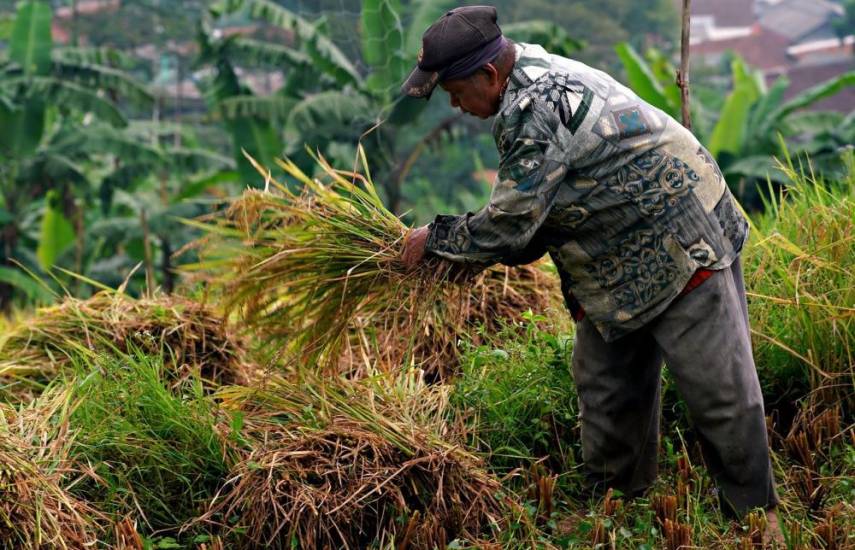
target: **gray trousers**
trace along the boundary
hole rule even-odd
[[[613,487],[627,494],[638,494],[652,484],[657,474],[660,413],[660,370],[664,358],[699,435],[706,465],[717,486],[725,512],[741,515],[755,507],[771,508],[778,503],[771,468],[762,396],[753,359],[741,266],[738,258],[731,267],[717,272],[692,291],[676,300],[659,316],[644,327],[614,342],[606,343],[590,321],[585,319],[578,323],[572,365],[579,396],[583,455],[587,477],[595,489]]]

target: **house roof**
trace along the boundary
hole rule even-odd
[[[756,18],[754,8],[754,0],[692,0],[691,9],[692,16],[711,16],[714,20],[715,26],[720,28],[749,27],[755,22]],[[678,7],[682,6],[682,0],[675,0]]]
[[[751,66],[765,71],[783,67],[791,63],[787,54],[787,48],[790,42],[788,38],[755,25],[750,35],[728,39],[703,42],[691,46],[690,52],[692,56],[698,56],[714,58],[728,51],[732,51],[738,54]]]
[[[783,0],[777,4],[766,7],[759,20],[760,26],[786,36],[792,41],[796,41],[828,25],[832,17],[842,12],[842,7],[827,0]]]

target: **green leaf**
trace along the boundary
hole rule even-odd
[[[124,126],[128,123],[125,118],[114,104],[97,93],[72,82],[62,80],[52,77],[34,77],[11,79],[0,83],[0,88],[16,88],[24,85],[29,98],[42,99],[47,103],[77,110],[81,112],[91,112],[99,118],[115,126]]]
[[[222,171],[191,181],[184,185],[179,193],[174,199],[176,202],[197,197],[211,187],[235,183],[239,181],[239,174],[235,171]]]
[[[223,44],[223,51],[230,59],[251,65],[263,65],[278,69],[299,66],[308,66],[311,62],[310,58],[304,53],[289,47],[241,37],[236,37]]]
[[[54,63],[64,63],[82,65],[98,65],[116,68],[123,68],[128,69],[133,67],[138,61],[132,57],[118,50],[108,47],[64,47],[62,48],[53,50],[52,55]]]
[[[744,142],[750,110],[760,96],[760,90],[756,80],[747,70],[742,60],[738,58],[733,60],[732,67],[734,85],[733,89],[726,99],[718,120],[710,138],[708,148],[711,154],[717,157],[723,152],[738,154],[742,147]]]
[[[276,95],[265,97],[261,97],[250,95],[240,95],[225,99],[217,103],[212,112],[212,117],[227,120],[233,120],[250,117],[259,117],[265,119],[285,119],[298,101],[293,98]]]
[[[114,68],[92,64],[61,62],[57,62],[54,66],[55,73],[58,78],[73,82],[94,92],[101,90],[110,91],[136,105],[146,108],[153,106],[154,99],[149,89],[143,84],[124,71]]]
[[[851,71],[819,84],[801,93],[780,107],[771,114],[769,118],[774,121],[780,121],[796,110],[808,107],[821,100],[836,94],[845,89],[855,86],[855,71]]]
[[[813,135],[823,132],[832,132],[844,126],[845,120],[844,114],[838,112],[828,111],[805,111],[792,114],[786,118],[781,127],[782,133],[787,136]]]
[[[556,54],[566,56],[584,48],[584,42],[574,39],[562,28],[551,21],[539,20],[530,20],[502,25],[503,34],[515,41],[520,42],[540,44],[549,51]]]
[[[329,91],[310,96],[296,105],[289,115],[286,126],[286,131],[293,149],[299,150],[306,144],[312,147],[316,147],[331,140],[340,139],[350,140],[358,136],[372,120],[371,116],[375,110],[364,96],[336,91]]]
[[[18,289],[25,293],[30,300],[34,300],[42,302],[50,302],[52,297],[51,293],[45,288],[41,282],[25,274],[19,270],[10,267],[0,266],[0,281]]]
[[[43,101],[37,97],[28,100],[20,107],[10,109],[5,105],[0,103],[0,151],[5,156],[12,158],[24,158],[36,150],[43,136],[45,125],[45,109]]]
[[[363,56],[373,71],[367,82],[370,89],[381,94],[390,95],[399,88],[408,67],[405,61],[404,46],[404,33],[399,14],[401,10],[398,0],[364,0],[362,4],[362,46]]]
[[[661,85],[654,75],[650,67],[632,46],[627,43],[620,43],[614,47],[622,63],[627,76],[629,87],[642,99],[648,103],[670,114],[674,114],[673,110],[674,106],[670,104]]]
[[[261,19],[273,25],[295,32],[304,43],[308,54],[315,66],[334,77],[339,84],[361,84],[361,77],[353,64],[343,52],[326,36],[321,32],[320,25],[312,24],[289,10],[269,0],[221,0],[210,8],[211,13],[216,16],[231,14],[244,9],[248,11],[251,17]]]
[[[763,180],[770,178],[774,181],[785,181],[787,176],[780,170],[774,157],[769,155],[755,155],[742,158],[726,167],[726,176],[732,174]]]
[[[9,46],[9,58],[22,67],[26,75],[45,75],[49,73],[51,68],[51,51],[52,47],[51,24],[52,15],[50,6],[45,2],[30,0],[19,3],[18,9]]]
[[[51,268],[60,254],[74,242],[75,234],[72,226],[59,209],[59,194],[53,190],[48,192],[46,199],[46,204],[42,222],[41,233],[36,253],[41,268],[47,270]]]

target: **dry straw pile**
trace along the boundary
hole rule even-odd
[[[262,388],[226,387],[217,394],[226,409],[244,413],[241,438],[248,443],[244,457],[232,470],[227,484],[213,502],[204,520],[215,524],[241,518],[229,528],[243,543],[259,547],[284,547],[296,541],[300,548],[365,548],[374,541],[395,542],[400,548],[442,548],[457,537],[475,541],[505,526],[508,516],[516,509],[511,501],[499,495],[501,486],[497,478],[487,473],[481,460],[450,441],[443,415],[448,387],[427,386],[414,375],[394,379],[387,376],[355,382],[322,380],[310,376],[298,384],[275,378]]]
[[[67,487],[72,469],[69,452],[74,436],[67,432],[67,424],[53,425],[52,421],[57,410],[66,404],[67,392],[56,391],[24,408],[18,409],[0,405],[0,548],[57,548],[67,550],[87,547],[96,544],[98,533],[97,519],[103,518],[85,502],[72,495]]]
[[[210,308],[189,299],[178,296],[157,296],[135,299],[124,294],[103,291],[85,300],[69,298],[57,305],[40,309],[31,318],[11,327],[7,335],[0,339],[0,380],[4,385],[5,393],[36,391],[67,365],[75,354],[89,355],[109,352],[131,353],[136,351],[166,356],[173,367],[173,376],[180,380],[193,370],[199,369],[203,379],[215,383],[233,383],[244,381],[251,369],[246,361],[243,346],[239,340],[227,332],[221,317]]]

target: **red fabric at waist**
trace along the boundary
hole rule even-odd
[[[678,298],[684,296],[696,288],[713,275],[716,271],[705,269],[698,269],[691,278],[678,296]],[[575,298],[571,292],[567,297],[567,305],[575,322],[580,322],[585,316],[585,312],[582,306]]]

